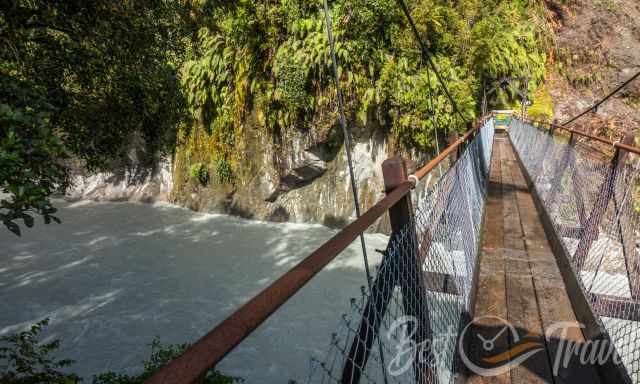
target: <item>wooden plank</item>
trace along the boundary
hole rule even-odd
[[[511,374],[513,384],[553,383],[552,374],[545,348],[546,348],[544,333],[540,319],[531,270],[527,258],[527,252],[518,250],[505,250],[506,274],[506,283],[508,318],[509,323],[516,328],[518,335],[518,340],[511,340],[511,345],[516,346],[520,344],[525,340],[540,343],[543,349],[526,359],[522,364],[513,368]]]
[[[503,230],[504,222],[502,216],[502,202],[501,198],[502,192],[500,159],[502,148],[497,138],[494,143],[491,161],[491,170],[488,189],[484,220],[485,224],[482,237],[484,249],[494,249],[503,247]]]
[[[506,143],[503,153],[501,168],[502,166],[503,196],[502,194],[503,202],[504,234],[504,244],[505,248],[521,250],[525,250],[525,245],[523,241],[523,237],[517,205],[516,196],[517,192],[511,172],[513,165],[513,154],[510,148],[510,144]]]
[[[516,196],[524,233],[527,243],[536,245],[535,249],[527,249],[527,256],[531,265],[531,270],[542,271],[544,273],[532,273],[535,298],[538,305],[543,334],[557,323],[568,322],[578,323],[559,270],[555,262],[551,247],[546,238],[544,229],[535,209],[535,205],[530,193],[518,192]],[[570,342],[580,346],[585,344],[585,338],[579,326],[566,329],[565,335],[552,336],[546,340],[550,367],[554,370],[554,380],[555,384],[572,383],[600,383],[596,367],[581,364],[578,357],[572,356],[566,368],[556,365],[556,358],[563,358],[564,348],[563,342]],[[526,185],[526,181],[518,165],[514,163],[510,169],[515,185]]]
[[[519,340],[512,340],[512,345],[517,346],[521,339],[541,343],[543,349],[526,359],[523,364],[512,368],[512,383],[517,384],[553,383],[551,367],[548,360],[544,332],[539,314],[540,310],[537,301],[530,262],[527,251],[520,245],[524,245],[523,239],[539,240],[545,233],[535,228],[535,219],[531,215],[530,208],[535,212],[533,205],[527,206],[522,198],[528,194],[524,180],[518,173],[518,166],[510,144],[507,149],[508,155],[504,165],[507,174],[502,179],[511,186],[510,203],[513,211],[518,218],[514,232],[518,232],[517,248],[505,250],[505,257],[507,277],[506,284],[508,315],[508,319],[511,325],[517,328]]]
[[[484,351],[480,337],[487,340],[495,337],[498,329],[505,325],[495,318],[486,316],[496,316],[503,319],[507,318],[505,267],[502,249],[485,249],[481,256],[475,312],[475,317],[472,323],[469,334],[470,339],[469,354],[470,361],[479,362],[485,357],[493,355],[497,352],[505,352],[509,350],[509,341],[507,337],[498,338],[494,348],[490,351]],[[507,371],[499,375],[487,377],[471,374],[468,380],[469,384],[511,384],[511,372]]]
[[[480,338],[489,339],[495,337],[496,329],[504,325],[496,319],[487,316],[496,316],[503,319],[507,318],[505,267],[502,247],[503,243],[502,190],[500,159],[504,144],[504,139],[495,138],[491,162],[492,162],[485,214],[485,224],[483,228],[483,245],[480,260],[473,321],[468,334],[469,349],[467,354],[472,361],[479,362],[484,357],[488,355],[481,345]],[[485,377],[470,373],[467,383],[472,384],[511,384],[511,372],[508,371],[499,375],[491,377]],[[509,351],[509,341],[506,337],[497,339],[494,350],[488,352],[501,351]]]

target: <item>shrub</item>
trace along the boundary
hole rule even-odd
[[[193,179],[198,181],[203,186],[207,184],[209,180],[209,172],[206,166],[202,163],[196,163],[191,165],[190,170],[190,177]]]
[[[535,119],[547,120],[553,118],[553,99],[551,95],[548,91],[545,86],[541,86],[536,92],[534,98],[533,103],[528,111],[528,115]]]
[[[232,174],[231,167],[229,163],[225,158],[221,158],[215,162],[215,166],[216,174],[218,182],[227,184],[231,183],[232,179]]]
[[[159,339],[157,338],[151,342],[151,354],[148,360],[143,362],[143,372],[138,375],[132,376],[110,372],[103,373],[93,377],[92,384],[141,384],[161,368],[175,358],[182,354],[189,346],[189,344],[169,345],[162,345]],[[230,384],[242,382],[243,380],[239,378],[231,377],[226,376],[215,370],[211,370],[207,374],[202,384]]]
[[[63,368],[66,372],[74,362],[73,360],[55,360],[51,355],[57,351],[61,344],[61,340],[57,339],[47,343],[41,343],[39,339],[40,333],[48,324],[48,318],[35,324],[27,331],[0,337],[0,383],[7,384],[74,384],[84,381],[77,374],[62,372]],[[171,345],[162,345],[160,340],[156,338],[151,343],[151,355],[143,364],[143,369],[141,373],[134,376],[112,372],[107,372],[94,376],[92,380],[92,384],[141,384],[170,361],[182,354],[189,344]],[[204,384],[230,384],[243,382],[244,379],[226,376],[215,370],[210,370],[205,377]]]
[[[77,375],[70,373],[64,373],[59,370],[74,364],[73,360],[57,360],[52,358],[51,354],[60,348],[61,340],[56,340],[46,343],[39,343],[38,338],[39,334],[44,327],[48,325],[48,318],[33,325],[29,330],[0,337],[0,382],[6,384],[35,384],[44,383],[59,384],[76,383],[82,380]]]

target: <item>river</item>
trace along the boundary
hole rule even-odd
[[[258,222],[224,215],[198,213],[166,204],[109,203],[56,201],[63,224],[44,225],[39,219],[34,229],[24,229],[20,239],[0,227],[0,334],[21,331],[40,319],[51,318],[44,335],[46,339],[61,338],[63,343],[58,356],[76,360],[72,370],[85,378],[109,370],[126,373],[140,372],[142,360],[149,356],[149,344],[157,335],[163,343],[181,343],[195,341],[238,307],[332,236],[335,231],[319,225]],[[350,297],[358,296],[361,285],[365,283],[362,256],[355,242],[228,356],[217,368],[226,374],[242,377],[249,383],[286,383],[291,379],[305,383],[311,356],[322,357],[329,345],[331,333],[336,331],[341,314],[348,311]],[[367,237],[368,252],[374,263],[380,262],[375,249],[385,248],[387,236],[374,234]]]

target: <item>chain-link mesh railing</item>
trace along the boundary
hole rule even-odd
[[[325,357],[312,359],[309,382],[318,383],[408,383],[450,383],[461,368],[457,353],[458,334],[468,324],[474,275],[478,257],[480,234],[488,181],[494,130],[493,121],[489,120],[449,169],[443,171],[439,179],[413,198],[414,214],[411,222],[400,230],[393,233],[371,286],[371,294],[363,284],[361,296],[351,300],[351,313],[343,315],[338,333],[332,335],[330,349]]]
[[[622,150],[601,151],[579,140],[576,136],[569,137],[549,132],[514,119],[509,130],[510,138],[561,241],[594,312],[614,343],[628,373],[634,383],[640,383],[640,276],[640,187],[639,156],[627,153]]]

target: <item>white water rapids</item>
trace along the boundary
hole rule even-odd
[[[44,318],[51,318],[44,335],[47,339],[62,338],[62,347],[58,356],[77,360],[71,370],[87,378],[108,370],[132,374],[141,370],[141,362],[149,356],[149,344],[156,335],[165,343],[193,342],[333,235],[335,231],[318,225],[282,224],[253,221],[222,215],[196,213],[167,204],[105,203],[84,202],[70,203],[59,201],[61,224],[44,225],[39,219],[33,229],[24,229],[20,239],[0,227],[0,334],[17,332]],[[226,374],[245,378],[247,383],[287,383],[290,379],[305,382],[311,356],[322,357],[328,348],[331,333],[336,331],[342,313],[349,311],[349,298],[359,296],[360,286],[365,284],[362,256],[356,241],[227,357],[217,368]],[[376,265],[380,256],[373,250],[384,248],[388,237],[381,235],[367,235],[368,253]]]

